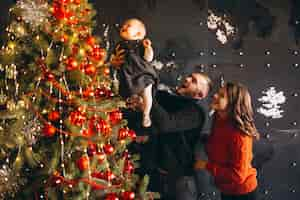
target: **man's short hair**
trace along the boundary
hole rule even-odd
[[[206,73],[202,72],[196,72],[199,74],[206,80],[208,86],[208,90],[207,93],[208,93],[212,90],[213,86],[213,83],[211,79]]]

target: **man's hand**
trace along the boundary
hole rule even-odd
[[[142,97],[138,95],[133,95],[126,100],[127,106],[129,108],[135,110],[143,111],[144,109],[144,102]]]
[[[203,160],[197,160],[194,165],[194,169],[198,170],[202,169],[206,169],[207,161]]]
[[[124,65],[125,60],[124,62],[125,56],[125,50],[120,47],[120,45],[117,45],[116,49],[115,50],[115,54],[112,54],[111,58],[110,59],[110,63],[114,66],[112,67],[119,68],[123,63]]]
[[[143,41],[143,45],[146,49],[147,48],[151,47],[152,43],[150,39],[144,39]]]
[[[135,140],[137,143],[145,143],[149,140],[149,136],[137,136]]]

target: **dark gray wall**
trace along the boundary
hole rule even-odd
[[[247,85],[251,92],[254,104],[256,109],[262,106],[262,102],[257,100],[263,96],[263,92],[271,86],[275,87],[277,92],[282,91],[287,100],[280,108],[284,110],[283,117],[278,119],[267,117],[257,112],[255,113],[257,126],[263,137],[260,141],[255,144],[255,154],[264,155],[264,151],[271,145],[275,148],[275,152],[271,160],[267,162],[259,169],[260,195],[261,199],[283,200],[281,199],[296,200],[300,199],[300,136],[300,123],[299,119],[300,107],[299,99],[300,93],[300,67],[294,64],[300,64],[300,50],[296,45],[293,30],[288,24],[291,7],[290,2],[286,0],[265,0],[259,2],[266,6],[277,19],[276,25],[271,35],[265,39],[257,37],[254,24],[250,23],[250,31],[244,38],[244,47],[240,50],[233,50],[231,41],[223,46],[217,41],[214,34],[207,29],[206,22],[206,10],[201,0],[112,0],[108,1],[92,1],[98,11],[96,32],[101,35],[105,27],[110,26],[110,33],[107,39],[111,40],[111,46],[118,38],[116,32],[117,26],[122,20],[133,16],[137,16],[144,20],[148,29],[148,35],[152,40],[155,47],[157,59],[165,62],[172,61],[176,62],[176,68],[165,67],[161,73],[162,82],[172,85],[176,85],[181,77],[195,70],[202,70],[209,73],[216,82],[220,82],[220,76],[227,80],[237,80]],[[14,1],[10,0],[1,0],[0,4],[2,31],[7,19],[6,15],[8,6]],[[271,52],[268,56],[265,51]],[[243,52],[242,57],[239,52]],[[295,55],[295,51],[299,52]]]

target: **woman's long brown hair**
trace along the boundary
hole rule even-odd
[[[247,88],[243,84],[236,82],[226,82],[225,87],[227,92],[228,100],[229,116],[233,121],[235,126],[242,131],[247,135],[251,136],[257,139],[259,139],[259,134],[255,126],[253,116],[253,110],[251,102],[251,97],[249,92]]]

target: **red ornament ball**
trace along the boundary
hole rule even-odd
[[[133,200],[135,197],[135,193],[131,191],[126,191],[122,193],[122,200]]]
[[[106,66],[103,70],[104,75],[109,76],[110,74],[110,69],[107,67]]]
[[[93,177],[106,180],[109,181],[110,181],[116,178],[116,175],[112,173],[112,172],[108,170],[109,171],[103,172],[96,172],[92,173],[92,177]]]
[[[128,136],[128,129],[126,128],[120,128],[118,132],[118,138],[119,140],[123,140],[127,138],[126,137]]]
[[[123,116],[121,111],[117,110],[116,111],[110,112],[109,115],[109,119],[112,125],[114,125],[120,122],[121,121]]]
[[[130,158],[130,154],[129,154],[128,150],[125,150],[123,154],[123,158],[127,159]]]
[[[110,124],[106,121],[100,118],[101,119],[99,119],[94,123],[96,130],[104,136],[109,136],[112,130]]]
[[[94,59],[98,61],[104,60],[104,59],[106,55],[106,51],[103,49],[97,46],[94,46],[91,53],[90,52],[90,56]]]
[[[136,138],[136,134],[134,130],[130,129],[129,131],[128,129],[128,136],[133,140],[137,139]]]
[[[52,111],[48,113],[48,119],[51,121],[58,121],[56,120],[60,119],[60,113],[57,111]]]
[[[116,178],[116,175],[111,172],[112,171],[108,171],[106,172],[105,173],[105,177],[107,181],[110,181]]]
[[[73,14],[70,10],[66,9],[64,15],[64,19],[70,20],[69,19],[74,16],[74,12]]]
[[[52,81],[56,79],[55,78],[54,74],[50,73],[51,72],[46,72],[44,75],[44,76],[48,81]]]
[[[83,91],[83,95],[85,98],[89,98],[95,96],[95,95],[94,91],[88,88]]]
[[[86,121],[86,114],[82,112],[78,111],[73,111],[71,112],[69,117],[70,121],[73,125],[80,126]]]
[[[44,136],[48,137],[52,137],[56,132],[56,128],[50,124],[45,124],[44,129],[43,127],[43,132]]]
[[[110,144],[106,144],[106,146],[105,144],[103,148],[105,153],[109,155],[113,153],[114,151],[114,149],[112,145]]]
[[[89,144],[88,149],[87,147],[87,152],[89,156],[93,156],[97,154],[98,150],[97,145],[95,144]]]
[[[51,185],[55,187],[63,183],[64,179],[63,181],[63,177],[60,176],[59,172],[55,171],[52,176],[51,179]]]
[[[75,58],[71,57],[69,57],[65,62],[67,70],[74,70],[78,68],[78,63]]]
[[[58,4],[54,4],[53,9],[53,13],[54,17],[58,20],[60,20],[64,19],[65,15],[65,9]]]
[[[106,94],[108,98],[109,97],[114,97],[114,94],[111,90],[107,90]]]
[[[91,64],[88,64],[84,66],[84,70],[85,74],[90,75],[95,75],[97,71],[96,67],[95,66]]]
[[[114,193],[110,193],[106,195],[105,200],[119,200],[118,196]]]
[[[101,178],[102,176],[101,172],[92,172],[91,175],[92,177],[97,178]]]
[[[61,35],[60,40],[60,41],[64,43],[68,41],[68,35],[65,34]]]
[[[82,156],[82,157],[78,159],[76,163],[78,168],[82,171],[87,170],[89,165],[89,158],[86,156]]]
[[[124,168],[124,172],[129,174],[133,173],[134,169],[134,167],[130,161],[126,161]]]
[[[81,132],[82,135],[88,137],[90,137],[94,135],[95,134],[92,129],[88,128],[89,129],[83,129]]]
[[[102,98],[106,97],[107,91],[106,93],[107,90],[103,88],[96,88],[95,91],[95,96],[98,98]]]
[[[92,36],[88,36],[90,37],[87,37],[86,41],[88,45],[93,46],[95,45],[96,39]]]

